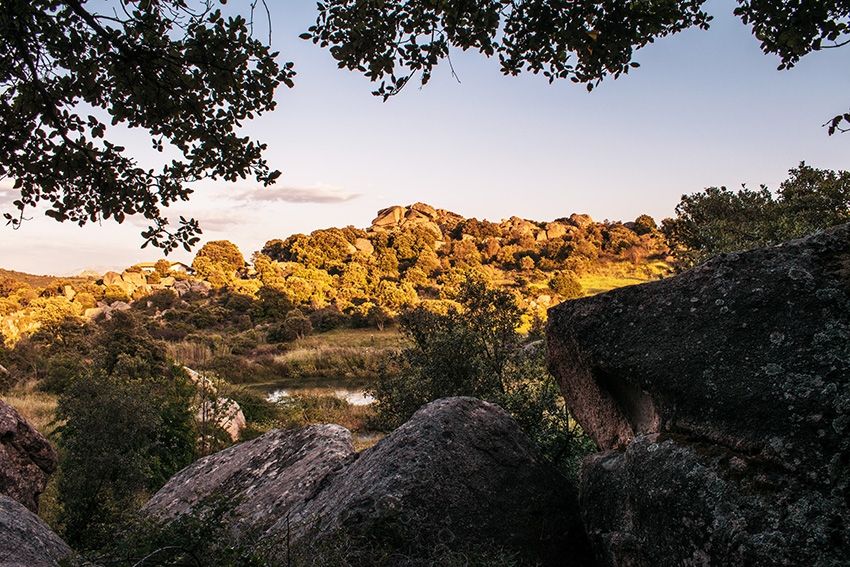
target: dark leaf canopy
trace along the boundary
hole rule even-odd
[[[210,2],[179,0],[98,2],[96,11],[84,0],[0,0],[0,165],[0,179],[11,178],[20,196],[12,203],[17,212],[4,212],[7,223],[18,226],[27,209],[45,203],[49,217],[82,225],[111,218],[120,223],[129,215],[142,214],[151,224],[143,233],[144,241],[169,251],[182,244],[187,249],[198,240],[198,222],[181,218],[178,228],[170,229],[161,209],[192,194],[191,182],[210,177],[232,181],[250,176],[267,186],[278,176],[262,156],[265,145],[239,134],[241,123],[275,107],[273,92],[280,83],[292,86],[292,63],[279,65],[267,44],[251,35],[251,21],[241,16],[226,16]],[[160,167],[144,167],[124,148],[109,140],[109,126],[120,125],[139,130],[162,156]]]
[[[706,0],[452,0],[327,0],[320,2],[317,22],[302,37],[329,49],[341,67],[360,72],[379,84],[375,94],[386,98],[395,94],[417,75],[421,84],[427,84],[436,66],[446,58],[451,65],[450,48],[477,50],[484,55],[498,57],[503,74],[514,75],[527,71],[545,76],[548,80],[569,79],[591,90],[606,77],[616,78],[638,66],[634,53],[654,40],[693,27],[708,29],[712,17],[702,8]],[[780,69],[790,68],[809,52],[850,44],[850,0],[817,1],[739,0],[734,13],[751,26],[764,52],[780,56]],[[838,115],[827,123],[830,134],[850,128],[850,113]]]

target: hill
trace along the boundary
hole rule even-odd
[[[468,218],[420,202],[407,206],[393,206],[380,210],[368,228],[329,228],[269,241],[246,262],[241,250],[228,241],[210,241],[199,250],[191,267],[168,262],[133,266],[95,278],[37,276],[5,270],[0,271],[0,329],[9,344],[36,331],[42,324],[69,316],[80,316],[91,319],[134,306],[159,314],[150,323],[162,337],[177,341],[194,333],[258,331],[279,338],[287,333],[273,331],[284,324],[290,312],[309,319],[314,328],[359,327],[385,328],[401,311],[419,304],[444,310],[463,281],[473,276],[514,293],[525,313],[525,329],[544,319],[547,308],[563,300],[660,277],[671,270],[666,261],[667,245],[652,219],[644,215],[632,222],[596,222],[587,215],[573,214],[548,223],[513,217],[497,222]]]

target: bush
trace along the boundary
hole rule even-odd
[[[195,438],[192,416],[189,407],[195,390],[184,373],[169,363],[162,345],[153,340],[128,313],[119,313],[98,332],[93,365],[70,380],[57,405],[57,420],[64,423],[59,429],[60,464],[59,499],[62,505],[61,521],[67,542],[79,548],[94,549],[111,543],[115,528],[153,492],[193,459]]]
[[[278,343],[291,342],[304,337],[312,333],[312,325],[309,319],[302,314],[300,310],[294,309],[287,314],[285,320],[280,324],[272,328],[267,335],[268,342],[273,343]]]
[[[309,314],[309,318],[313,329],[319,332],[327,332],[344,326],[347,321],[347,317],[335,307],[332,306],[316,310]]]
[[[549,281],[549,288],[560,296],[565,299],[573,299],[583,296],[583,290],[580,282],[571,272],[562,272],[552,277]]]
[[[657,230],[657,223],[650,215],[642,214],[635,219],[634,224],[634,232],[641,236],[652,233]]]
[[[470,396],[499,404],[513,416],[543,454],[566,474],[576,474],[579,461],[586,454],[589,444],[586,437],[573,426],[554,380],[546,373],[542,349],[525,349],[518,331],[522,313],[511,293],[489,289],[481,280],[471,280],[462,285],[458,300],[463,309],[451,307],[442,315],[420,307],[401,315],[399,328],[411,344],[395,358],[402,372],[381,372],[372,393],[376,399],[377,424],[385,429],[392,429],[404,423],[421,406],[436,399],[449,396]]]

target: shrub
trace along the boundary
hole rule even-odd
[[[549,281],[549,288],[563,298],[568,299],[578,298],[583,296],[583,290],[580,282],[571,272],[562,272],[552,277]]]
[[[192,460],[194,453],[195,433],[189,408],[194,390],[186,375],[168,362],[163,346],[152,339],[131,315],[120,312],[98,332],[93,365],[70,381],[57,405],[57,420],[64,423],[59,429],[60,464],[59,497],[62,507],[61,520],[66,540],[72,545],[85,549],[99,548],[111,542],[115,527],[139,506],[146,497]]]
[[[316,310],[309,314],[309,319],[313,329],[321,332],[325,332],[345,326],[348,317],[333,306],[328,307]]]
[[[309,335],[312,331],[312,325],[309,319],[302,314],[300,310],[294,309],[287,314],[285,320],[280,324],[272,328],[267,335],[268,342],[275,343],[291,342]]]
[[[463,309],[450,307],[444,315],[420,307],[402,314],[399,327],[411,345],[400,352],[395,361],[401,372],[381,372],[372,393],[376,399],[377,424],[388,430],[403,424],[422,405],[439,398],[458,395],[472,396],[499,404],[513,416],[545,456],[567,474],[576,474],[578,463],[588,448],[587,439],[573,426],[554,380],[546,372],[541,349],[525,349],[517,329],[521,320],[521,312],[512,293],[488,288],[482,281],[473,279],[462,285],[458,300]]]
[[[634,232],[640,236],[652,233],[658,229],[657,224],[651,215],[642,214],[635,219],[634,224]]]

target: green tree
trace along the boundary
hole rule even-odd
[[[194,455],[195,434],[190,409],[194,388],[184,372],[170,363],[161,344],[153,340],[134,317],[125,312],[114,314],[97,335],[93,364],[73,380],[60,398],[57,408],[57,419],[64,424],[59,429],[60,465],[59,492],[65,536],[72,545],[87,549],[97,549],[109,543],[119,523],[139,508],[147,496],[160,487],[176,472],[191,462]]]
[[[244,257],[236,245],[226,240],[218,241],[211,241],[203,245],[194,258],[192,266],[196,274],[207,281],[215,287],[224,287],[233,283],[237,276],[237,271],[245,267]]]
[[[5,213],[6,222],[19,226],[27,209],[46,203],[48,217],[81,225],[111,218],[120,223],[129,215],[143,215],[152,225],[142,233],[145,243],[171,250],[180,245],[188,248],[198,240],[199,226],[195,220],[181,218],[178,228],[171,231],[161,209],[186,198],[193,192],[188,183],[205,178],[235,181],[251,175],[264,185],[272,184],[281,173],[271,170],[262,155],[265,145],[242,135],[239,128],[245,120],[275,108],[274,91],[281,82],[292,87],[292,63],[278,64],[268,45],[252,35],[253,23],[240,16],[225,16],[210,3],[178,0],[151,2],[100,2],[96,6],[84,0],[9,0],[0,12],[0,112],[0,178],[14,179],[16,213]],[[110,124],[145,129],[154,149],[168,156],[158,168],[144,167],[122,147],[109,140]]]
[[[652,233],[658,229],[657,224],[653,217],[646,214],[642,214],[637,217],[634,222],[634,232],[640,236]]]
[[[713,187],[697,193],[683,196],[676,208],[676,217],[662,221],[662,230],[674,255],[681,267],[687,268],[705,261],[719,254],[775,244],[841,223],[850,221],[850,172],[819,170],[802,163],[789,171],[790,177],[781,184],[776,195],[763,185],[759,190],[742,189],[736,192],[723,187]]]
[[[402,314],[399,320],[401,330],[411,346],[403,349],[396,360],[402,372],[382,372],[373,391],[379,420],[388,429],[404,423],[424,403],[447,396],[472,396],[499,404],[509,411],[546,456],[567,472],[574,473],[587,445],[585,440],[571,425],[558,388],[545,370],[541,348],[524,348],[524,337],[517,332],[522,314],[512,294],[488,287],[482,280],[473,278],[464,283],[457,298],[458,304],[449,304],[439,313],[422,306]]]

